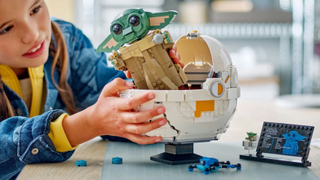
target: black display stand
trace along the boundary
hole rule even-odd
[[[277,164],[286,165],[292,166],[305,167],[311,166],[311,162],[307,161],[306,162],[290,160],[278,159],[271,158],[265,157],[258,157],[255,155],[249,156],[251,155],[240,155],[240,159],[250,160],[264,162]]]
[[[157,155],[151,156],[150,159],[154,161],[172,165],[185,164],[193,163],[197,163],[200,161],[199,160],[203,157],[193,153],[194,145],[193,143],[185,144],[176,144],[168,143],[166,144],[165,145],[165,152]]]
[[[308,161],[308,159],[310,148],[309,148],[314,129],[314,126],[308,126],[289,124],[278,123],[268,122],[264,122],[258,144],[257,146],[256,155],[240,155],[240,159],[250,160],[271,163],[286,165],[294,166],[305,167],[311,166],[311,162]],[[263,153],[268,153],[273,154],[290,156],[301,157],[301,161],[297,161],[271,157],[264,157]]]

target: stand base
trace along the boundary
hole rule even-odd
[[[272,163],[276,164],[287,165],[292,166],[305,167],[311,166],[311,162],[308,161],[304,163],[300,161],[293,161],[282,159],[275,159],[263,157],[262,158],[258,157],[255,155],[240,155],[240,159],[249,160],[257,161],[262,162]]]
[[[151,160],[162,163],[173,165],[183,164],[194,163],[199,163],[199,160],[203,157],[193,153],[191,154],[184,154],[176,155],[164,152],[165,153],[163,153],[156,155],[150,157],[150,161]]]

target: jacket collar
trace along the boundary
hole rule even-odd
[[[41,65],[41,66],[33,68],[28,68],[29,77],[31,82],[32,92],[32,96],[30,112],[30,117],[32,117],[40,114],[43,90],[43,80],[44,74],[43,69],[43,65]],[[4,65],[0,65],[0,73],[2,77],[3,82],[10,88],[20,96],[20,98],[23,98],[22,91],[18,77],[16,75],[12,69],[8,66]]]

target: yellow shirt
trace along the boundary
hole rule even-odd
[[[30,112],[29,113],[29,117],[33,117],[38,115],[42,113],[44,104],[42,104],[43,94],[43,80],[44,74],[43,69],[43,65],[35,68],[28,68],[28,71],[30,79],[32,92]],[[72,150],[76,148],[71,146],[65,134],[62,124],[63,119],[68,115],[63,113],[61,116],[51,123],[50,127],[50,131],[48,135],[51,139],[55,147],[58,152],[64,152]],[[22,89],[18,78],[14,72],[11,68],[5,65],[0,65],[0,73],[2,77],[3,82],[23,99],[28,99],[23,97]]]

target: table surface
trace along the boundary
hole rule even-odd
[[[258,162],[239,159],[239,154],[247,154],[247,153],[242,146],[242,142],[233,142],[211,141],[213,142],[194,143],[194,152],[199,155],[206,157],[211,157],[218,158],[219,161],[230,161],[231,164],[235,164],[240,163],[242,168],[238,170],[230,168],[226,169],[222,168],[215,172],[211,172],[207,175],[204,175],[203,171],[196,169],[192,172],[188,172],[188,166],[199,164],[199,162],[177,165],[171,165],[150,161],[151,156],[164,152],[164,144],[157,144],[142,146],[133,143],[123,142],[108,142],[104,160],[104,162],[101,179],[114,180],[124,179],[137,180],[163,180],[167,179],[184,180],[193,180],[220,179],[230,179],[245,180],[249,179],[270,180],[270,179],[279,180],[285,179],[296,180],[306,179],[311,180],[320,180],[309,168],[297,167],[275,164]],[[280,155],[266,154],[263,156],[275,159],[301,159]],[[112,158],[118,156],[123,157],[123,164],[119,165],[112,164]]]
[[[232,142],[245,140],[246,132],[258,132],[259,135],[264,121],[308,125],[316,126],[313,136],[314,140],[320,138],[320,109],[314,108],[297,108],[293,109],[285,108],[280,108],[275,105],[273,101],[263,101],[259,102],[253,101],[239,101],[238,103],[237,110],[231,122],[230,127],[226,133],[221,135],[220,141]],[[108,148],[107,142],[98,137],[92,140],[82,144],[78,147],[74,154],[69,160],[62,163],[38,164],[31,164],[26,166],[21,173],[18,179],[31,179],[35,180],[40,179],[62,179],[101,179],[101,177],[106,149],[106,146]],[[313,163],[309,168],[320,178],[320,149],[315,147],[311,146],[311,151],[308,159]],[[76,167],[75,162],[81,159],[86,160],[89,165],[86,167]]]

